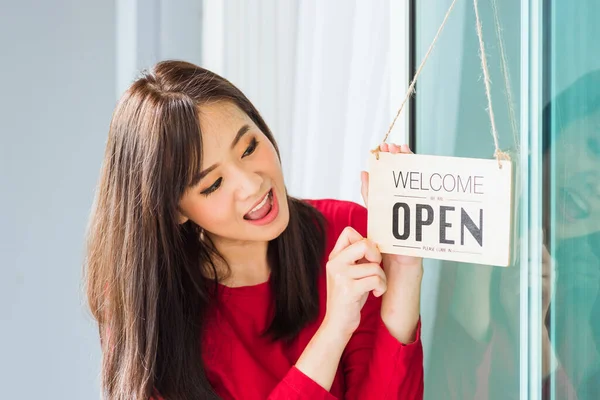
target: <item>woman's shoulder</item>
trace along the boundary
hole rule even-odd
[[[352,201],[332,199],[304,199],[303,201],[309,204],[318,210],[324,217],[332,232],[339,233],[347,226],[350,226],[357,230],[361,235],[366,236],[367,230],[367,209],[363,206]]]

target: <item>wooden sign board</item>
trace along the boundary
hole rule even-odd
[[[369,160],[368,238],[377,243],[383,253],[397,254],[498,266],[509,266],[511,259],[510,246],[511,242],[512,200],[512,165],[510,161],[501,161],[502,169],[496,159],[490,160],[407,154],[394,154],[381,152],[378,161],[373,153]]]

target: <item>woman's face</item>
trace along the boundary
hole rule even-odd
[[[556,190],[556,220],[557,226],[556,233],[559,238],[570,238],[587,235],[595,232],[600,231],[600,112],[596,112],[571,124],[561,132],[556,142],[556,160],[555,164]]]
[[[201,106],[199,110],[199,115],[203,146],[202,177],[198,183],[187,190],[180,201],[181,223],[190,219],[205,230],[217,245],[223,242],[269,241],[280,235],[286,228],[289,220],[289,211],[281,166],[275,148],[264,134],[245,113],[233,103],[222,101]]]

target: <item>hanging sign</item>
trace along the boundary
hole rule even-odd
[[[378,159],[372,153],[369,161],[368,237],[375,242],[383,253],[388,253],[499,266],[509,266],[510,262],[511,224],[512,218],[512,165],[510,161],[503,161],[407,154],[394,154],[381,152]]]

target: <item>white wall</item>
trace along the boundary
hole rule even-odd
[[[9,399],[93,399],[99,397],[99,371],[100,355],[96,329],[85,309],[80,283],[84,233],[115,95],[115,7],[113,2],[75,1],[60,0],[48,1],[23,0],[3,3],[0,7],[0,33],[2,92],[0,99],[0,365],[1,398]]]
[[[2,399],[48,399],[75,400],[100,398],[100,353],[97,329],[87,309],[81,281],[85,230],[99,172],[112,111],[117,98],[141,69],[146,68],[163,58],[179,58],[199,63],[201,51],[201,20],[202,2],[193,0],[120,0],[112,1],[24,0],[16,1],[0,0],[0,75],[2,79],[0,102],[0,386]]]
[[[157,62],[166,59],[179,59],[197,64],[201,64],[202,34],[202,18],[203,0],[116,0],[117,70],[116,92],[118,96],[128,87],[138,74],[140,70],[149,68]]]

